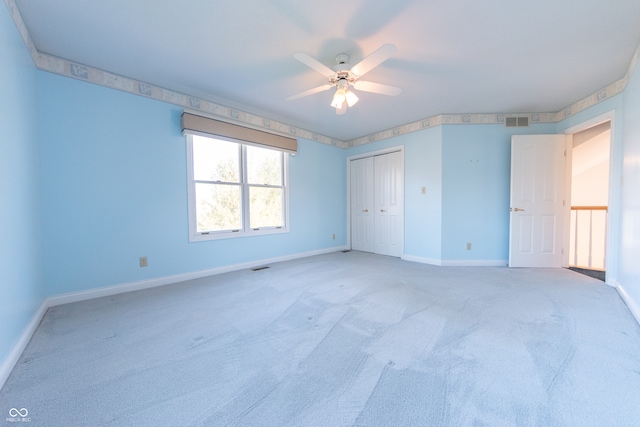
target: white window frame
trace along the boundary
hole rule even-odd
[[[241,159],[240,163],[242,214],[242,229],[204,232],[197,232],[196,203],[193,149],[193,134],[186,134],[188,186],[188,205],[189,241],[194,242],[274,234],[285,233],[289,232],[289,176],[288,172],[289,154],[285,152],[278,150],[282,155],[282,169],[283,187],[247,183],[247,163],[246,148],[249,144],[232,138],[205,136],[212,139],[231,142],[240,145]],[[275,227],[250,228],[250,204],[249,187],[283,188],[283,213],[283,225]],[[268,149],[270,148],[256,145],[260,148]]]

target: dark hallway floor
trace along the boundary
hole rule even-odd
[[[570,267],[569,269],[573,271],[577,272],[602,281],[604,282],[605,280],[605,276],[606,272],[605,271],[580,268],[574,267]]]

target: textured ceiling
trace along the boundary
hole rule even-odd
[[[34,43],[40,52],[273,119],[344,141],[367,135],[440,114],[556,112],[623,77],[640,41],[640,0],[540,0],[532,3],[509,0],[472,1],[366,0],[312,2],[297,0],[174,1],[164,0],[113,0],[96,3],[84,0],[14,0]],[[360,102],[340,117],[330,105],[332,90],[293,101],[285,101],[288,96],[326,83],[324,77],[292,58],[295,52],[303,52],[332,67],[338,53],[349,53],[352,65],[386,43],[397,45],[396,54],[366,75],[366,80],[401,87],[403,92],[395,97],[359,92]]]

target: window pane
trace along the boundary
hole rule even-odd
[[[242,228],[241,188],[239,185],[229,185],[196,183],[195,187],[196,197],[196,210],[197,232],[219,231],[226,230],[234,230]]]
[[[278,151],[251,146],[247,146],[247,178],[249,184],[274,185],[282,186],[282,153]]]
[[[194,180],[200,180],[230,182],[240,182],[240,177],[239,154],[240,145],[235,143],[198,136],[193,135],[193,160]]]
[[[282,193],[284,191],[280,188],[250,187],[249,193],[250,195],[250,228],[270,227],[283,226]]]

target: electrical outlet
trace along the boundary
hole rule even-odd
[[[144,256],[139,258],[139,263],[140,267],[147,267],[148,265],[148,261],[147,256]]]
[[[335,234],[336,233],[332,234],[332,239],[335,240],[336,236],[335,238]]]
[[[466,245],[466,249],[469,250],[471,250],[472,246],[472,243],[468,242]]]
[[[426,188],[427,187],[423,186],[421,188],[421,194],[426,194]]]

